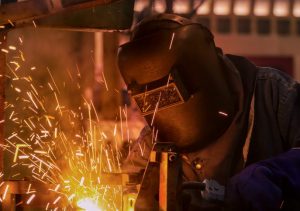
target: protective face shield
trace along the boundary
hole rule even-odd
[[[141,111],[150,126],[158,130],[158,135],[159,141],[174,142],[181,150],[192,150],[204,146],[221,135],[231,122],[236,110],[235,106],[236,102],[231,102],[232,99],[226,75],[221,66],[214,44],[212,34],[201,25],[175,15],[164,14],[142,22],[135,29],[132,40],[119,48],[118,61],[120,70],[128,89]]]

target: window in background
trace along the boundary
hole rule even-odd
[[[185,14],[190,12],[191,8],[191,6],[190,1],[186,0],[174,0],[173,5],[173,9],[174,13],[181,14]]]
[[[270,6],[271,8],[270,0],[256,0],[254,6],[254,15],[259,16],[268,16],[270,13]]]
[[[274,2],[273,13],[275,16],[280,17],[285,17],[289,15],[290,1],[284,0],[275,0]]]
[[[231,11],[231,0],[215,0],[214,5],[214,9],[213,7],[214,14],[219,15],[223,15],[221,16],[228,15],[229,15]]]
[[[294,0],[293,11],[293,15],[296,17],[300,17],[300,0]]]
[[[143,11],[143,9],[147,7],[149,4],[150,3],[146,0],[137,0],[136,2],[135,0],[134,10],[135,12],[139,12]]]
[[[286,18],[287,19],[281,19],[283,18],[279,19],[276,21],[277,27],[277,33],[280,35],[289,35],[290,33],[290,20]]]
[[[160,13],[164,13],[166,10],[166,1],[164,0],[155,0],[154,3],[154,7],[156,12]]]
[[[210,14],[211,10],[211,2],[213,1],[207,1],[207,0],[203,2],[201,6],[197,9],[197,15],[206,15]],[[198,0],[194,1],[194,7],[198,6],[201,1],[201,0],[196,1]]]
[[[231,29],[231,21],[229,17],[218,17],[217,22],[217,32],[224,34],[230,33]]]
[[[263,35],[267,35],[271,33],[271,23],[270,19],[266,18],[261,18],[259,19],[258,19],[256,23],[257,23],[256,30],[257,28],[257,33]]]
[[[237,32],[241,34],[250,34],[251,32],[251,19],[247,17],[239,17],[237,20]]]
[[[246,16],[250,15],[251,9],[251,4],[250,0],[236,0],[234,4],[234,9],[233,7],[234,13],[235,15],[240,16]]]

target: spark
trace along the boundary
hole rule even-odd
[[[52,75],[49,68],[47,66],[47,70],[55,87],[56,87],[57,92],[60,94],[60,92],[58,88]]]
[[[36,95],[38,95],[38,93],[35,87],[31,84],[30,83],[31,88],[32,88]]]
[[[15,163],[17,160],[19,149],[25,147],[31,147],[29,145],[23,144],[17,144],[16,147],[16,149],[13,161]]]
[[[14,206],[17,207],[22,204],[23,204],[23,201],[21,201]]]
[[[14,115],[15,111],[12,111],[12,112],[9,117],[9,119],[12,119],[13,115]]]
[[[35,198],[35,194],[32,194],[27,201],[26,204],[30,204],[33,199]]]
[[[109,90],[108,87],[104,73],[104,71],[100,72],[102,73],[103,80],[107,91]]]
[[[106,134],[103,132],[101,132],[101,134],[106,140],[108,138]]]
[[[15,26],[11,20],[9,18],[8,21],[11,25],[12,26],[14,27]]]
[[[31,185],[31,182],[28,186],[27,193],[27,195],[30,191]]]
[[[50,203],[48,202],[45,209],[48,210]]]
[[[36,103],[33,99],[32,94],[31,92],[26,92],[29,98],[33,104],[36,109],[38,109],[38,107]]]
[[[71,194],[68,198],[69,202],[70,201],[75,197],[75,194]]]
[[[11,45],[8,47],[10,50],[16,50],[16,47]]]
[[[120,126],[121,134],[121,140],[125,140],[123,138],[123,125],[122,121],[123,123],[122,118],[122,114],[121,107],[119,107],[120,123],[121,128]]]
[[[59,110],[61,117],[62,115],[61,106],[60,106],[56,93],[54,92],[55,99],[57,103],[57,107]]]
[[[34,150],[34,153],[41,154],[47,154],[47,152],[45,151],[38,150]]]
[[[54,191],[58,191],[58,190],[60,186],[60,184],[59,184],[55,187]]]
[[[20,175],[20,173],[15,173],[17,174],[12,175],[12,178],[16,177]]]
[[[172,47],[175,34],[173,31],[171,39],[169,46],[169,50],[171,50]]]
[[[16,87],[15,90],[16,91],[20,93],[21,91],[22,90]]]
[[[50,86],[51,91],[55,91],[54,90],[50,83],[48,83],[49,88]]]
[[[157,112],[160,101],[161,95],[161,91],[157,102],[155,108],[152,118],[151,122],[151,126],[153,126],[154,121],[156,113]]]
[[[1,51],[8,54],[10,52],[6,49],[2,48]]]
[[[224,112],[221,111],[217,112],[221,115],[222,115],[226,117],[228,116],[228,114]]]
[[[23,41],[21,37],[18,38],[21,45],[22,43],[23,45]]]
[[[77,77],[79,77],[80,79],[81,76],[78,64],[76,63]]]
[[[17,157],[20,159],[26,159],[30,157],[27,155],[21,155]]]
[[[58,196],[53,203],[54,204],[56,204],[61,198],[61,196]]]
[[[20,49],[19,51],[22,61],[25,61],[25,58],[22,51]]]
[[[167,84],[167,88],[169,85],[169,83],[171,78],[171,74],[169,74]]]
[[[5,188],[2,199],[5,200],[9,187],[9,186],[8,184]]]
[[[102,184],[100,179],[103,171],[113,172],[120,170],[120,163],[119,159],[120,153],[118,147],[119,129],[117,123],[111,128],[113,131],[114,144],[110,145],[112,133],[99,127],[100,120],[98,116],[98,112],[92,101],[88,102],[84,98],[85,104],[78,107],[78,110],[74,110],[67,107],[68,102],[62,105],[65,90],[58,89],[61,85],[56,83],[52,74],[48,68],[39,70],[49,74],[49,81],[42,84],[33,76],[24,76],[23,69],[36,70],[35,66],[23,65],[22,61],[25,62],[23,52],[19,50],[18,55],[14,57],[14,61],[8,62],[9,71],[6,76],[10,79],[9,89],[13,90],[14,94],[18,95],[13,102],[5,102],[5,109],[9,109],[6,118],[10,118],[9,124],[12,120],[17,123],[14,131],[5,138],[7,145],[0,145],[1,148],[12,154],[14,162],[12,166],[14,171],[18,170],[19,166],[28,168],[32,180],[55,185],[55,194],[62,194],[72,200],[76,195],[76,199],[78,199],[91,196],[96,203],[100,200],[106,201],[109,197],[108,209],[117,208],[114,201],[111,201],[121,189]],[[124,109],[120,108],[121,129],[123,141],[123,125],[127,130],[127,139],[129,139],[129,133],[127,121],[127,107]],[[35,192],[38,195],[40,190],[32,190],[31,184],[27,187],[27,194]],[[73,85],[76,90],[78,85],[77,78],[73,76]],[[12,172],[11,177],[23,176],[21,172]],[[18,49],[8,48],[6,52],[11,53]],[[108,87],[103,73],[103,79],[107,91]],[[77,66],[77,77],[81,77]],[[49,209],[50,204],[54,203],[52,200],[45,209]],[[23,40],[19,36],[19,42],[23,44]],[[45,104],[52,101],[53,106]],[[125,116],[126,124],[121,122],[124,120],[123,115]],[[19,101],[23,107],[19,110]],[[57,202],[62,199],[59,195]],[[81,123],[86,121],[88,125]],[[25,85],[20,85],[20,83],[25,83]],[[0,123],[5,122],[2,119]],[[88,113],[88,117],[84,116]]]
[[[82,177],[80,181],[80,184],[78,185],[83,186],[84,181],[84,177]]]
[[[83,157],[85,155],[80,152],[76,152],[76,156],[80,156]]]
[[[34,20],[32,22],[35,28],[37,28],[37,26]]]

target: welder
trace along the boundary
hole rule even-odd
[[[183,161],[182,166],[184,181],[196,181],[213,180],[225,189],[224,204],[214,206],[214,210],[300,210],[300,85],[281,71],[272,68],[258,67],[243,57],[224,54],[221,49],[215,46],[213,34],[205,27],[195,21],[171,14],[161,14],[143,20],[134,28],[130,42],[120,46],[118,57],[119,68],[130,93],[149,125],[142,130],[140,137],[134,144],[124,164],[123,168],[130,172],[138,172],[145,169],[154,142],[172,142],[178,147]],[[204,207],[209,207],[211,211],[213,206],[201,206],[203,201],[211,202],[201,194],[193,194],[189,199],[189,210],[205,210]]]

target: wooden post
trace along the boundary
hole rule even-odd
[[[6,39],[7,31],[5,30],[1,31],[0,32],[0,43],[1,41],[0,47],[0,144],[3,145],[4,143],[4,111],[5,91],[5,83],[4,78],[5,80],[4,74],[5,76],[6,62],[6,53],[4,53],[1,49],[5,49],[6,47]],[[0,147],[0,172],[3,173],[3,149],[4,148]]]
[[[118,34],[114,32],[104,32],[102,36],[103,47],[103,51],[98,55],[102,56],[102,61],[100,62],[103,65],[102,74],[103,85],[99,94],[99,96],[94,96],[94,99],[98,99],[100,102],[100,108],[101,116],[107,119],[111,119],[111,120],[115,119],[119,109],[118,108],[120,104],[120,93],[117,93],[121,86],[121,77],[117,67],[117,62],[118,40]]]

